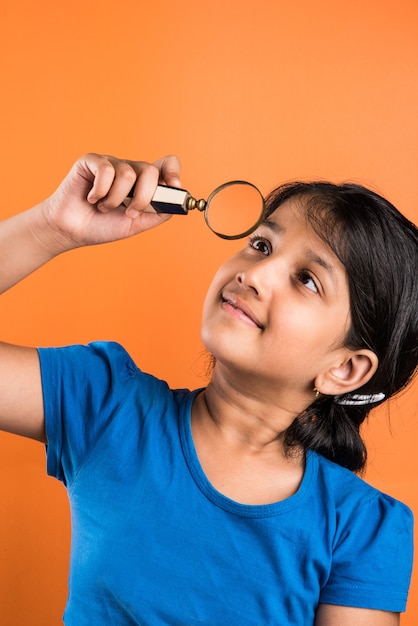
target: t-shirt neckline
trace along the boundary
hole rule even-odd
[[[179,414],[179,429],[181,444],[187,465],[194,481],[203,494],[215,505],[225,510],[243,517],[262,518],[279,515],[290,511],[301,504],[309,494],[318,469],[318,457],[313,451],[307,451],[303,477],[298,489],[294,494],[278,502],[260,505],[250,505],[241,503],[227,497],[214,488],[206,476],[201,465],[194,445],[191,428],[191,410],[194,398],[203,390],[199,389],[186,395],[182,408]]]

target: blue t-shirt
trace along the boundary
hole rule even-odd
[[[68,490],[72,517],[72,542],[68,600],[64,618],[68,626],[89,626],[93,624],[157,626],[313,626],[318,602],[391,611],[405,611],[412,561],[412,514],[406,506],[374,489],[352,473],[313,452],[307,453],[305,474],[296,494],[278,503],[256,506],[240,504],[226,497],[212,487],[199,464],[191,435],[190,412],[197,391],[171,390],[166,383],[140,371],[119,344],[97,343],[86,346],[40,349],[48,444],[47,472],[63,481]]]

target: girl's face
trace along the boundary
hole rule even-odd
[[[306,218],[302,200],[293,199],[286,202],[265,221],[251,237],[243,249],[221,266],[210,287],[204,305],[202,331],[203,343],[220,364],[251,381],[260,389],[270,389],[312,396],[314,381],[319,373],[339,365],[345,351],[344,340],[350,324],[349,294],[344,267],[326,244],[314,231]]]

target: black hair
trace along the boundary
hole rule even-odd
[[[286,183],[270,193],[266,201],[266,217],[274,212],[287,200],[294,199],[302,201],[307,218],[317,234],[327,243],[346,269],[350,296],[351,326],[345,338],[345,345],[353,350],[365,348],[372,350],[379,359],[378,368],[369,382],[355,392],[361,394],[384,394],[387,399],[402,390],[410,381],[417,370],[418,354],[418,229],[389,202],[378,194],[357,184],[345,183],[340,185],[320,181]],[[288,452],[297,446],[317,451],[326,457],[354,471],[361,471],[366,464],[367,452],[359,428],[374,405],[370,404],[355,406],[341,404],[332,396],[319,396],[308,409],[298,416],[286,431],[285,445]]]

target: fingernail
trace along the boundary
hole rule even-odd
[[[133,219],[136,219],[139,215],[139,211],[138,211],[135,209],[128,208],[126,211],[126,215]]]

